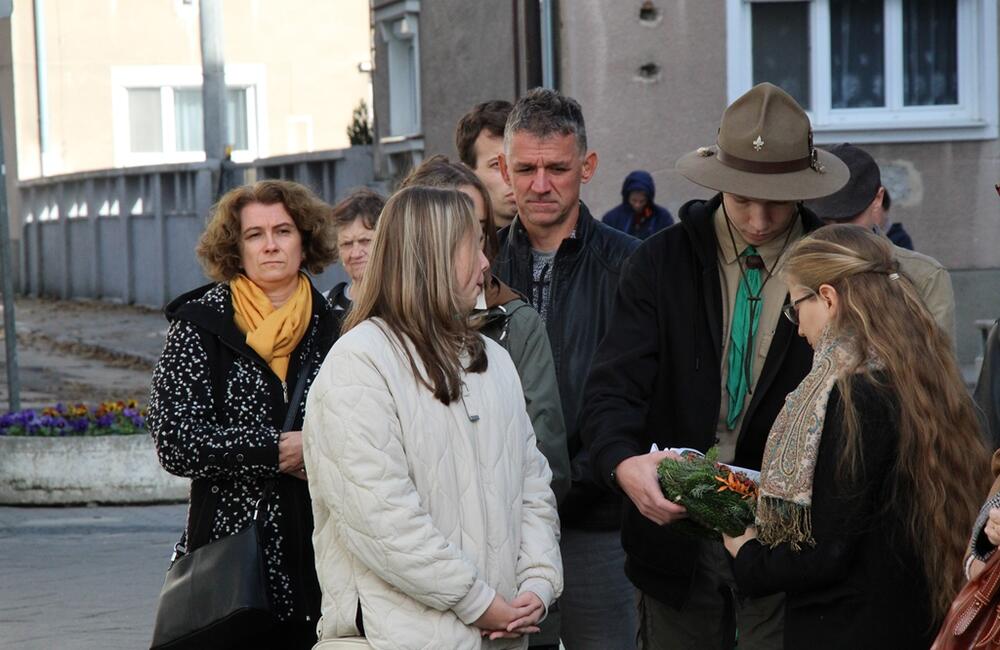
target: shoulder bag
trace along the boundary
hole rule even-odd
[[[183,551],[186,541],[183,537],[177,545],[160,594],[150,650],[218,649],[244,647],[270,630],[276,622],[270,606],[260,533],[262,520],[276,482],[270,479],[257,503],[250,525],[238,533],[214,541],[189,552]],[[286,416],[283,431],[289,431],[294,423],[307,377],[310,373],[313,355],[311,349],[299,373]]]
[[[979,575],[972,579],[964,586],[956,597],[933,645],[931,650],[965,650],[974,648],[984,650],[1000,650],[1000,552],[994,552]]]

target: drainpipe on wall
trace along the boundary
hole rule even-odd
[[[542,69],[542,86],[551,89],[556,89],[555,52],[555,45],[554,8],[555,0],[539,0],[540,8],[540,42]]]
[[[44,0],[34,0],[33,4],[34,22],[34,35],[38,123],[39,155],[39,176],[46,176],[46,167],[45,162],[49,149],[49,137],[47,103],[47,57],[45,44],[44,13]]]
[[[224,61],[223,18],[222,0],[202,0],[199,4],[199,18],[202,76],[203,138],[206,161],[215,170],[215,199],[236,184],[229,161],[230,150],[227,127]]]

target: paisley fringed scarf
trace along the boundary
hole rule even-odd
[[[848,338],[831,336],[828,330],[823,333],[815,349],[812,370],[786,398],[785,404],[769,433],[762,460],[759,499],[757,503],[756,522],[760,541],[771,546],[787,541],[796,551],[804,544],[815,545],[812,531],[811,510],[814,475],[830,394],[837,380],[857,366],[858,356]],[[873,359],[868,359],[864,366],[874,369],[880,365]]]

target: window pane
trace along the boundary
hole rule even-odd
[[[162,152],[163,148],[160,88],[127,89],[129,109],[129,141],[130,151],[134,153]]]
[[[246,88],[229,88],[226,92],[226,107],[227,143],[233,145],[234,150],[245,150],[249,148],[248,142],[247,93]]]
[[[809,2],[754,2],[752,6],[752,37],[753,83],[770,82],[779,86],[796,99],[803,108],[810,109],[810,59]]]
[[[957,0],[905,0],[903,13],[904,63],[904,105],[952,105],[958,103],[957,28]]]
[[[175,131],[176,151],[204,151],[202,95],[200,88],[174,88]]]
[[[830,0],[831,77],[831,99],[833,108],[885,107],[884,46],[884,9],[883,0]]]

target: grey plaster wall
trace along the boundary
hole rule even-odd
[[[419,39],[421,86],[421,110],[425,156],[444,154],[455,159],[454,131],[459,119],[475,104],[492,99],[515,100],[513,13],[511,3],[498,1],[472,2],[465,0],[434,0],[421,3],[419,19]],[[386,48],[376,29],[375,38],[375,60],[376,72],[373,76],[373,96],[377,136],[383,137],[389,133],[389,91]],[[375,10],[391,2],[373,2]]]
[[[514,48],[512,7],[510,2],[470,2],[466,0],[434,0],[422,2],[420,20],[421,83],[421,106],[426,156],[442,153],[455,159],[454,133],[458,120],[477,103],[493,99],[515,100]],[[460,19],[462,27],[455,26]]]
[[[981,354],[981,331],[975,326],[976,320],[994,320],[1000,317],[1000,269],[981,269],[979,270],[952,270],[951,275],[956,295],[956,328],[957,350],[960,363],[969,364]]]
[[[972,269],[997,268],[1000,264],[1000,201],[993,185],[1000,180],[1000,143],[996,140],[985,141],[868,145],[863,145],[877,160],[883,172],[884,181],[893,196],[892,219],[903,223],[912,236],[917,249],[933,256],[949,268]],[[997,304],[1000,309],[1000,291]]]
[[[609,3],[598,0],[579,0],[561,5],[560,54],[561,90],[581,102],[587,124],[589,144],[599,155],[598,173],[583,191],[583,198],[598,216],[621,201],[620,190],[623,178],[633,169],[647,169],[657,183],[657,201],[669,207],[673,213],[687,199],[710,195],[708,191],[689,183],[674,171],[674,163],[684,152],[714,142],[719,119],[726,103],[725,3],[699,0],[657,1],[658,17],[651,21],[640,20],[640,2]],[[642,74],[639,69],[652,63],[658,72]]]

